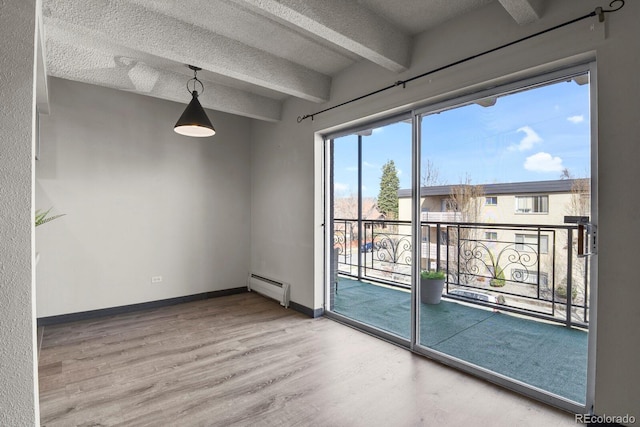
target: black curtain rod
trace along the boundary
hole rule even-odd
[[[601,7],[597,7],[593,12],[530,35],[477,54],[429,71],[404,80],[399,80],[393,84],[325,109],[314,113],[302,116],[298,116],[297,121],[299,123],[308,118],[314,119],[314,116],[318,115],[343,106],[380,93],[399,86],[406,87],[406,84],[425,77],[435,73],[472,60],[533,38],[558,29],[597,15],[600,22],[604,22],[606,13],[611,13],[620,10],[625,4],[625,0],[613,0],[609,5],[610,9],[606,10]],[[621,3],[617,8],[612,7],[617,3]]]

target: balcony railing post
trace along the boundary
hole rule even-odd
[[[457,274],[457,282],[459,285],[460,281],[460,255],[461,251],[460,234],[460,226],[461,225],[457,224],[457,233],[456,231],[457,237],[457,252],[456,256]],[[449,236],[447,232],[447,245],[449,245]]]
[[[441,229],[441,225],[438,223],[436,226],[436,269],[439,270],[440,268],[441,250],[440,243]],[[430,270],[430,266],[426,266],[429,268]]]
[[[583,280],[584,288],[583,314],[584,323],[588,323],[588,311],[589,291],[588,293],[589,287],[589,271],[590,263],[586,261],[589,258],[584,258],[584,272],[585,272]]]
[[[555,229],[552,233],[553,238],[552,239],[552,256],[551,269],[552,273],[551,275],[552,285],[551,290],[552,288],[552,297],[551,295],[552,302],[551,306],[552,310],[552,316],[555,316],[555,305],[554,301],[556,276],[556,239],[557,237]],[[549,285],[547,281],[547,290]]]
[[[362,226],[362,215],[363,211],[362,206],[362,167],[359,166],[358,168],[358,206],[357,223],[358,229],[357,233],[358,239],[357,247],[358,269],[358,280],[362,280],[362,253],[361,251],[363,242],[362,235],[363,231]],[[362,165],[362,135],[358,135],[358,165]],[[366,251],[365,254],[366,257]]]
[[[447,240],[446,245],[446,255],[445,253],[446,258],[445,260],[446,270],[445,275],[446,273],[446,279],[445,283],[447,287],[447,295],[449,292],[449,282],[450,272],[449,268],[450,264],[450,259],[449,244],[450,246],[449,237],[450,234],[449,229],[449,225],[445,225],[446,231],[446,236]],[[459,284],[459,279],[455,281]],[[438,239],[438,243],[439,245],[439,241]]]
[[[367,240],[367,223],[360,219],[360,226],[363,226],[362,233],[362,238],[358,245],[358,280],[362,279],[363,277],[367,277]],[[364,262],[363,258],[364,256]]]
[[[572,272],[573,264],[572,260],[573,248],[573,231],[571,227],[567,231],[568,238],[567,251],[567,272],[566,295],[566,326],[571,328],[572,322],[571,318],[572,300]],[[555,294],[554,297],[555,300]]]
[[[541,272],[540,267],[542,255],[541,244],[541,229],[539,226],[537,229],[537,269],[536,273],[537,277],[536,283],[537,281],[537,298],[540,299],[540,286]],[[548,247],[547,250],[548,252]]]

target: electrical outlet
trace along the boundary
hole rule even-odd
[[[153,276],[151,279],[151,283],[158,283],[162,282],[162,276]]]

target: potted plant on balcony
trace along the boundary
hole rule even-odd
[[[427,270],[421,272],[420,287],[421,302],[427,304],[436,304],[440,303],[445,281],[445,274],[441,271],[425,271]]]
[[[498,267],[494,276],[490,281],[490,286],[495,287],[501,287],[505,286],[506,282],[505,273],[504,275],[504,270]]]

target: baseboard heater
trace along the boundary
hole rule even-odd
[[[279,303],[286,308],[288,308],[290,299],[290,285],[279,281],[254,274],[250,274],[248,280],[248,290],[253,291],[281,302]]]

